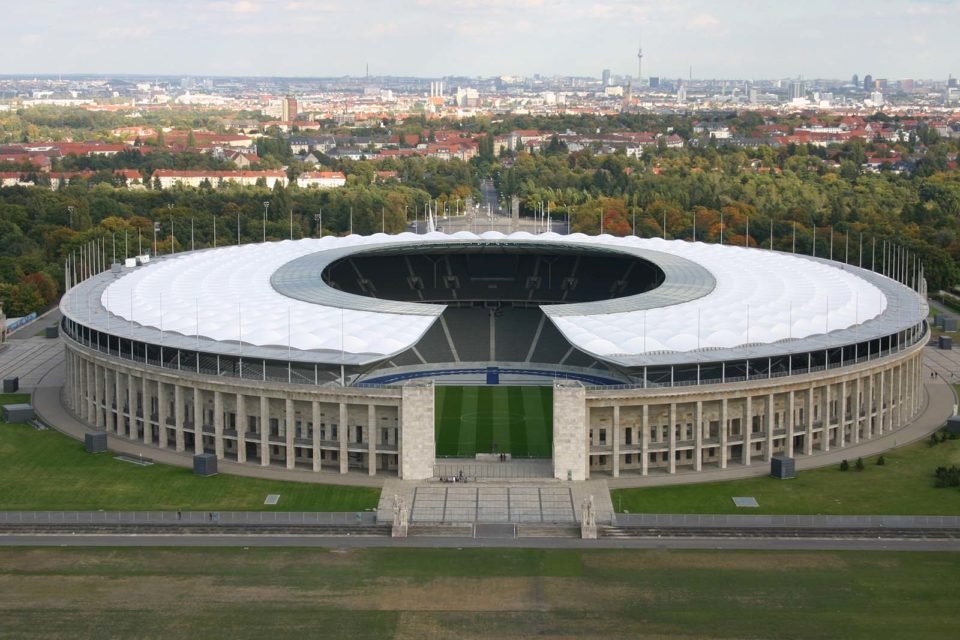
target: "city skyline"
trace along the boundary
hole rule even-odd
[[[396,2],[378,0],[356,3],[279,0],[169,0],[161,5],[143,1],[103,0],[96,8],[70,0],[51,0],[42,13],[27,4],[7,7],[8,24],[17,25],[17,35],[0,41],[0,50],[10,62],[3,69],[5,74],[127,74],[307,77],[362,76],[368,71],[375,76],[421,76],[571,75],[597,77],[608,67],[614,75],[631,76],[637,72],[637,44],[642,37],[644,75],[671,78],[692,76],[700,78],[780,78],[796,76],[838,78],[870,74],[877,78],[947,78],[957,61],[944,53],[960,10],[957,0],[931,0],[828,3],[824,0],[768,6],[751,0],[657,2],[617,0],[584,3],[568,0],[415,0]]]

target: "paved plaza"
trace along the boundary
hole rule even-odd
[[[23,339],[11,340],[0,352],[0,379],[11,377],[19,377],[19,385],[23,391],[28,392],[37,387],[42,379],[53,369],[63,372],[64,350],[62,342],[58,339],[48,339],[41,337],[31,337]],[[33,324],[22,330],[37,330]],[[57,381],[63,385],[62,373]]]

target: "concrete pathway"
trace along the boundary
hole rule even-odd
[[[435,524],[511,523],[518,524],[571,524],[581,521],[583,503],[586,498],[593,497],[596,520],[600,524],[613,522],[613,507],[606,482],[594,480],[579,483],[550,480],[523,483],[485,480],[463,483],[442,483],[434,480],[410,481],[391,479],[385,483],[377,509],[377,522],[393,522],[393,507],[395,498],[401,498],[409,511],[411,524],[430,523]]]

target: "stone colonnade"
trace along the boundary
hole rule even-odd
[[[346,473],[350,470],[371,474],[398,472],[401,446],[401,389],[326,388],[226,379],[165,370],[115,359],[66,341],[66,402],[78,418],[114,436],[189,455],[204,452],[215,453],[218,459],[283,468]]]
[[[555,478],[581,480],[595,473],[618,477],[768,463],[772,455],[811,456],[886,435],[909,423],[922,407],[922,358],[924,341],[892,356],[830,371],[728,384],[649,389],[587,389],[575,382],[557,381],[554,387],[553,457]],[[280,468],[345,473],[394,474],[407,479],[432,478],[435,464],[433,384],[425,381],[392,388],[324,387],[233,379],[163,369],[114,358],[66,340],[66,402],[78,418],[111,435],[188,455],[209,452],[224,460]]]
[[[598,471],[615,477],[711,468],[768,463],[773,455],[811,456],[885,435],[909,423],[922,408],[922,359],[924,342],[893,356],[836,370],[788,377],[720,385],[652,390],[588,390],[584,436],[589,459],[584,470],[585,478]]]

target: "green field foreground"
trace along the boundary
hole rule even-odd
[[[960,515],[960,489],[934,487],[934,470],[939,466],[960,465],[960,440],[949,440],[931,447],[924,441],[884,453],[885,466],[876,466],[877,456],[864,458],[865,468],[861,473],[853,469],[855,459],[849,459],[851,470],[841,473],[837,465],[798,472],[797,478],[781,481],[768,476],[712,483],[631,489],[620,489],[612,491],[614,509],[636,513],[770,514],[879,515]],[[760,508],[735,508],[731,498],[741,496],[756,497]]]
[[[195,476],[190,469],[157,464],[143,467],[114,459],[113,453],[89,454],[84,451],[83,444],[53,430],[39,431],[30,426],[0,423],[0,510],[176,510],[355,511],[376,508],[380,489],[265,480],[220,474],[206,478]],[[267,494],[280,494],[280,502],[275,506],[264,506]],[[0,404],[29,401],[28,395],[19,399],[0,395]]]
[[[158,549],[0,548],[0,629],[10,638],[262,638],[266,637],[522,639],[534,637],[591,639],[716,638],[842,638],[846,640],[886,638],[937,639],[954,636],[960,617],[954,598],[960,584],[960,554],[943,552],[805,552],[477,549]]]

